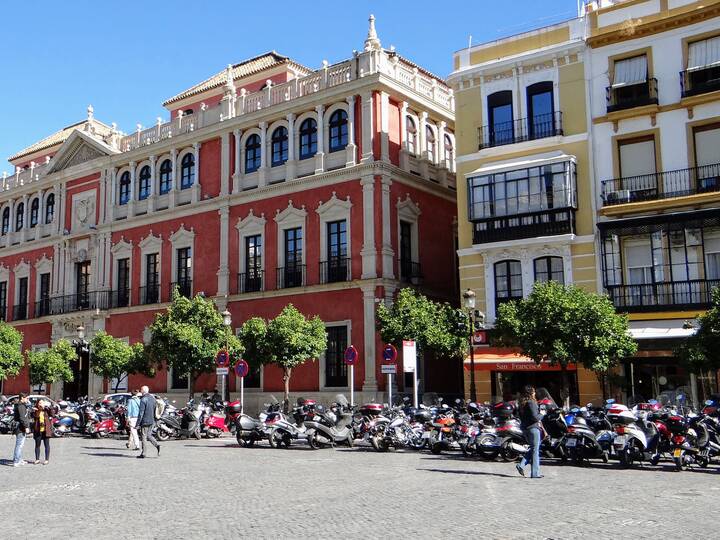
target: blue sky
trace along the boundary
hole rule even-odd
[[[353,49],[361,49],[367,30],[367,15],[375,13],[379,37],[386,48],[393,44],[401,54],[443,77],[451,71],[452,52],[467,46],[469,34],[477,44],[575,16],[577,0],[482,0],[330,2],[325,0],[304,2],[278,0],[271,2],[167,1],[39,1],[6,3],[1,8],[3,43],[0,47],[0,101],[6,106],[0,117],[0,171],[12,169],[5,159],[10,155],[61,128],[85,118],[87,105],[93,104],[96,118],[107,123],[116,122],[122,131],[133,131],[137,123],[150,126],[158,115],[166,117],[161,101],[223,69],[227,65],[273,49],[315,69],[326,59],[331,62],[350,57]]]

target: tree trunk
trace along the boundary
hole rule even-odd
[[[561,397],[563,403],[563,407],[568,409],[570,404],[569,399],[569,382],[567,368],[567,364],[561,363],[561,378],[562,382]]]
[[[284,385],[284,402],[283,407],[286,414],[289,412],[289,385],[291,376],[292,368],[288,367],[284,367],[283,379]]]
[[[194,395],[195,380],[196,376],[196,375],[192,372],[188,374],[189,384],[189,400],[193,399]]]

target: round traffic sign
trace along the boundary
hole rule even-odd
[[[240,377],[245,377],[249,372],[249,367],[248,363],[244,360],[240,359],[235,365],[234,369],[237,376]]]
[[[395,346],[391,344],[387,344],[383,350],[383,360],[387,363],[395,363],[397,359],[398,354],[397,350]]]
[[[220,349],[217,353],[215,359],[216,365],[219,367],[228,367],[230,363],[230,355],[228,351],[224,349]]]
[[[351,344],[345,351],[344,356],[344,360],[347,365],[354,365],[357,360],[358,356],[358,352],[356,348]]]

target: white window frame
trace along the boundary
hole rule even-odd
[[[325,384],[326,354],[324,350],[319,359],[319,387],[320,391],[338,391],[342,390],[347,391],[350,386],[339,387],[327,386]],[[347,340],[348,346],[352,345],[352,322],[350,319],[335,321],[329,322],[325,322],[325,328],[334,327],[346,327],[347,331]],[[350,384],[349,368],[348,366],[348,386]]]
[[[166,382],[167,393],[174,393],[189,392],[190,388],[190,374],[187,375],[188,381],[187,387],[183,388],[172,388],[172,377],[174,369],[170,366],[167,366],[167,384]]]
[[[292,200],[289,200],[288,205],[285,209],[277,213],[274,219],[277,225],[277,255],[278,267],[286,268],[284,234],[286,230],[300,227],[302,234],[302,253],[301,264],[306,266],[307,249],[308,241],[306,233],[306,222],[307,212],[304,206],[297,208],[293,206]]]
[[[23,278],[28,278],[28,286],[26,302],[28,306],[28,317],[29,315],[29,308],[31,292],[30,289],[30,264],[26,261],[23,260],[13,268],[14,280],[14,287],[13,298],[14,296],[13,306],[18,305],[19,299],[19,280]]]
[[[139,242],[141,262],[140,284],[141,288],[147,286],[146,279],[146,256],[152,254],[158,254],[158,286],[161,293],[162,287],[162,247],[163,241],[161,236],[155,236],[151,229],[150,233]]]
[[[316,212],[319,216],[320,220],[320,261],[328,261],[327,246],[327,224],[331,222],[345,220],[346,224],[347,256],[351,263],[352,259],[351,252],[351,214],[352,204],[349,194],[344,201],[337,198],[336,192],[333,191],[331,198],[327,201],[318,205]]]
[[[194,278],[194,270],[195,250],[194,246],[195,232],[193,227],[188,231],[182,223],[180,228],[171,235],[170,240],[172,247],[171,278],[171,284],[177,281],[177,250],[190,247],[191,253],[190,275],[191,285],[191,294],[193,294],[195,289]]]
[[[410,198],[409,193],[404,200],[398,199],[396,206],[397,210],[397,249],[398,257],[400,257],[401,235],[401,229],[400,222],[404,221],[411,224],[411,262],[420,263],[419,242],[419,219],[421,211],[418,205]],[[400,269],[398,269],[398,277],[400,274]]]
[[[266,220],[263,213],[259,217],[254,215],[252,208],[245,219],[239,218],[235,227],[238,232],[239,243],[238,256],[238,273],[245,273],[245,238],[251,236],[260,235],[262,244],[262,265],[261,269],[266,275],[266,254],[265,231]]]
[[[129,292],[133,290],[133,247],[132,243],[127,241],[124,237],[121,237],[120,241],[114,244],[111,249],[112,257],[112,275],[111,290],[118,291],[118,269],[117,264],[119,260],[127,258],[129,267],[128,269],[129,273]],[[131,305],[132,293],[128,300],[128,305]]]
[[[40,276],[46,273],[50,275],[50,288],[48,292],[50,298],[52,296],[53,286],[53,260],[47,258],[44,253],[43,256],[34,264],[36,278],[35,297],[37,303],[41,300],[41,289],[40,287],[41,283]],[[2,281],[1,277],[0,281]]]

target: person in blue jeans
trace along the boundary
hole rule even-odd
[[[530,462],[531,466],[531,478],[540,478],[544,477],[540,473],[540,458],[539,451],[541,439],[541,419],[542,419],[536,399],[535,388],[529,385],[525,387],[519,401],[519,415],[522,429],[530,448],[520,462],[516,466],[517,471],[521,476],[525,476],[525,468]]]
[[[22,452],[27,434],[30,430],[30,422],[28,418],[28,399],[26,393],[20,393],[18,401],[15,405],[14,414],[14,420],[17,424],[14,432],[16,439],[13,456],[13,466],[17,467],[26,463],[22,459]]]

